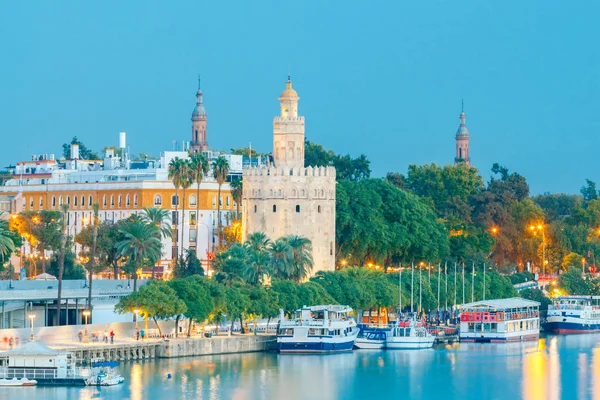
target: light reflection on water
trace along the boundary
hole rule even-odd
[[[460,344],[441,346],[433,350],[411,351],[356,351],[352,353],[326,356],[310,355],[247,354],[122,363],[118,369],[126,378],[126,383],[117,387],[99,388],[67,388],[61,387],[17,388],[0,388],[0,399],[11,398],[77,400],[100,399],[158,399],[162,400],[189,399],[213,400],[218,399],[351,399],[368,399],[394,395],[399,398],[422,399],[436,398],[465,400],[498,399],[556,400],[561,399],[600,399],[600,334],[573,336],[553,336],[534,342],[506,344]]]

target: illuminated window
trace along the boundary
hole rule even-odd
[[[189,198],[189,206],[196,206],[197,204],[197,199],[196,195],[190,195]]]

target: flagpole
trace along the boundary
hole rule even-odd
[[[400,262],[399,273],[399,314],[398,321],[399,321],[402,314],[402,282],[401,277],[402,269],[402,265]]]
[[[419,286],[420,284],[419,291],[419,318],[420,318],[422,311],[422,267],[421,265],[419,276]]]
[[[448,285],[447,266],[447,261],[445,264],[445,311],[447,311],[448,307]]]
[[[485,300],[485,296],[486,278],[486,265],[484,261],[483,266],[483,300]]]
[[[454,309],[456,309],[457,301],[457,263],[455,262],[454,287]]]

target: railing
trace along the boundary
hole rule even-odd
[[[581,305],[567,304],[560,304],[556,305],[550,305],[548,306],[548,310],[584,310],[586,306]]]
[[[0,369],[0,378],[7,379],[17,378],[20,379],[25,377],[28,379],[56,379],[57,370],[53,369],[31,368],[32,369],[24,368],[5,368]]]

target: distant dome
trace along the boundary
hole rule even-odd
[[[459,127],[456,133],[456,139],[465,138],[469,138],[469,133],[466,126],[466,115],[463,111],[460,115],[460,118],[461,122]]]
[[[202,100],[202,92],[198,90],[197,95],[197,103],[192,114],[192,118],[206,118],[207,116]]]
[[[289,80],[286,83],[286,89],[281,93],[280,98],[298,98],[298,95],[296,91],[292,88],[292,84],[291,80],[287,79]]]

